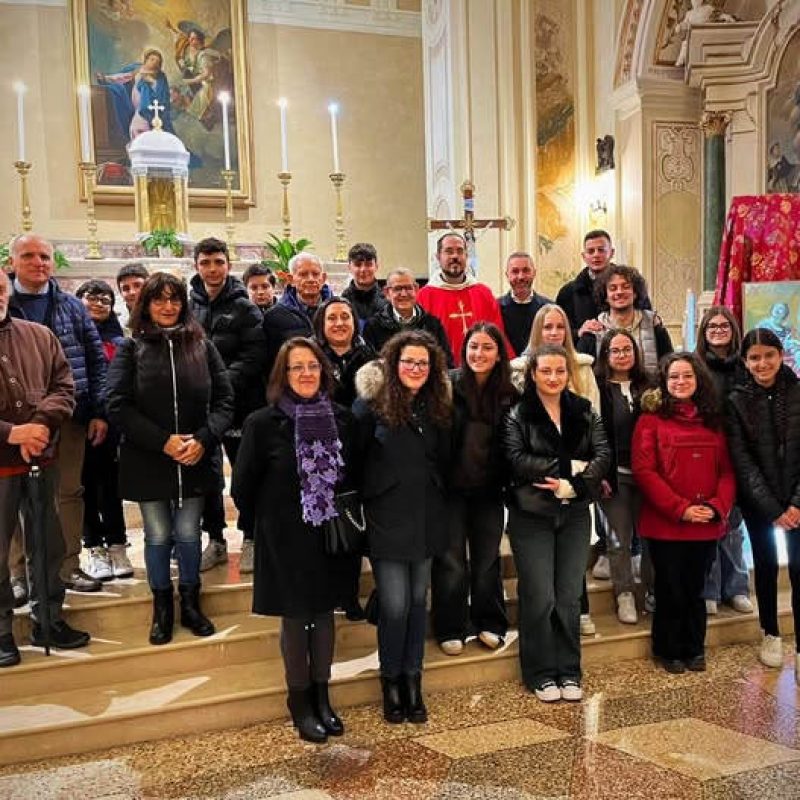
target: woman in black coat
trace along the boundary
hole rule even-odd
[[[247,417],[233,476],[231,493],[238,507],[253,515],[255,522],[255,546],[253,608],[254,613],[281,617],[281,650],[285,666],[289,710],[302,739],[324,743],[329,735],[342,735],[344,726],[329,703],[328,686],[334,649],[334,608],[340,604],[347,588],[347,559],[325,553],[321,526],[335,515],[333,496],[346,483],[347,471],[352,471],[353,424],[350,412],[329,401],[334,384],[330,367],[316,341],[295,336],[281,346],[271,374],[267,395],[269,405]]]
[[[359,398],[353,407],[364,437],[363,501],[368,525],[369,548],[379,605],[378,640],[385,720],[392,722],[424,723],[428,717],[421,693],[421,678],[426,628],[426,597],[430,582],[432,557],[441,554],[447,546],[447,511],[444,480],[449,460],[451,405],[444,353],[428,333],[409,331],[393,336],[381,349],[382,365],[367,365],[359,375]]]
[[[795,629],[800,625],[800,383],[792,371],[783,362],[783,346],[777,335],[768,329],[757,328],[747,333],[742,343],[741,353],[748,375],[745,383],[734,388],[730,396],[727,419],[730,453],[737,479],[738,499],[752,544],[759,619],[764,636],[759,655],[761,663],[779,669],[784,661],[777,612],[778,559],[774,528],[779,527],[785,530]],[[800,684],[800,652],[795,659],[796,679]],[[796,637],[796,650],[800,651],[800,637]]]
[[[453,456],[450,474],[448,503],[449,543],[445,554],[434,559],[432,573],[432,618],[435,635],[443,652],[451,656],[462,653],[467,635],[475,634],[484,646],[494,650],[502,644],[508,625],[501,577],[499,549],[504,527],[503,487],[506,468],[499,439],[503,415],[520,398],[511,381],[511,371],[503,334],[494,324],[482,322],[472,326],[466,334],[461,353],[461,368],[451,372],[453,387]]]
[[[561,699],[575,701],[582,699],[579,620],[582,585],[588,556],[590,533],[589,503],[599,495],[600,483],[609,466],[610,454],[602,424],[589,402],[566,389],[570,378],[566,351],[560,346],[544,345],[530,356],[522,399],[504,419],[503,444],[511,475],[508,531],[518,575],[520,654],[523,682],[544,703]]]
[[[205,493],[222,483],[221,464],[216,456],[220,440],[233,419],[233,392],[221,357],[190,314],[185,283],[170,274],[158,272],[148,278],[130,318],[134,338],[121,342],[108,370],[108,404],[110,421],[121,431],[119,486],[121,497],[139,502],[145,533],[145,561],[154,604],[150,643],[163,645],[171,640],[173,625],[173,594],[170,573],[170,557],[174,545],[178,557],[181,624],[200,637],[214,634],[214,625],[200,612],[200,521]]]

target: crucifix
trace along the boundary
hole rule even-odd
[[[166,107],[159,103],[157,99],[154,99],[152,103],[147,108],[153,112],[153,119],[151,125],[152,129],[161,130],[163,124],[158,112],[164,111]]]
[[[447,219],[443,220],[428,218],[428,230],[448,230],[456,232],[462,232],[466,242],[470,266],[475,270],[477,260],[475,250],[476,230],[481,231],[493,229],[511,230],[516,222],[508,216],[501,218],[476,219],[474,215],[474,200],[475,186],[471,181],[467,180],[462,183],[460,189],[463,200],[464,216],[460,219]]]
[[[466,320],[467,317],[472,317],[473,315],[471,311],[466,311],[462,300],[458,300],[459,313],[452,313],[447,316],[452,319],[461,318],[462,330],[465,335],[468,331],[468,326]]]

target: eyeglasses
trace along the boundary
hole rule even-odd
[[[617,348],[611,348],[609,351],[609,355],[613,357],[624,357],[628,356],[633,355],[634,351],[633,347],[629,347]]]
[[[709,332],[726,332],[731,330],[731,324],[728,322],[724,322],[722,323],[709,323],[706,329],[708,333]]]
[[[110,307],[113,305],[113,300],[106,296],[90,295],[85,295],[84,298],[87,303],[94,305],[100,305]]]
[[[406,293],[413,293],[417,287],[413,285],[397,285],[387,287],[389,291],[395,294]]]
[[[399,359],[399,364],[405,369],[409,371],[427,371],[430,366],[430,362],[425,360],[418,360],[407,358]]]
[[[158,306],[172,305],[181,306],[183,301],[177,296],[171,296],[160,296],[152,298],[151,303]]]
[[[287,368],[287,372],[297,376],[306,372],[312,374],[316,374],[320,373],[322,368],[320,363],[297,364]]]

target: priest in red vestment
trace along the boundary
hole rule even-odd
[[[499,306],[491,290],[472,276],[467,274],[467,252],[465,239],[458,233],[447,233],[438,240],[436,254],[440,269],[426,286],[419,291],[418,302],[426,311],[439,319],[443,326],[451,346],[456,366],[460,366],[462,347],[466,333],[475,322],[491,322],[505,333]],[[513,349],[507,344],[509,356],[514,357]]]

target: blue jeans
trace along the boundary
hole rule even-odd
[[[373,559],[372,566],[378,596],[379,616],[377,629],[381,676],[389,678],[396,678],[403,674],[414,675],[422,671],[427,618],[426,597],[430,582],[432,558],[421,561],[400,561],[385,559]]]
[[[203,496],[184,499],[179,507],[178,502],[171,500],[148,501],[139,503],[143,520],[145,544],[144,553],[149,585],[153,591],[171,588],[170,559],[173,543],[177,553],[179,573],[179,584],[184,585],[200,584],[201,531],[200,522],[204,500]]]
[[[520,658],[523,681],[529,689],[534,689],[547,680],[581,679],[581,662],[579,625],[581,592],[588,555],[591,528],[589,510],[585,505],[575,506],[566,504],[561,506],[555,516],[536,516],[520,512],[514,506],[510,509],[507,529],[514,557],[518,579]]]
[[[720,601],[726,601],[737,595],[749,596],[749,573],[743,557],[744,534],[744,523],[738,511],[734,510],[739,520],[738,525],[731,525],[724,537],[717,542],[716,556],[713,564],[707,576],[703,595],[705,599]]]

